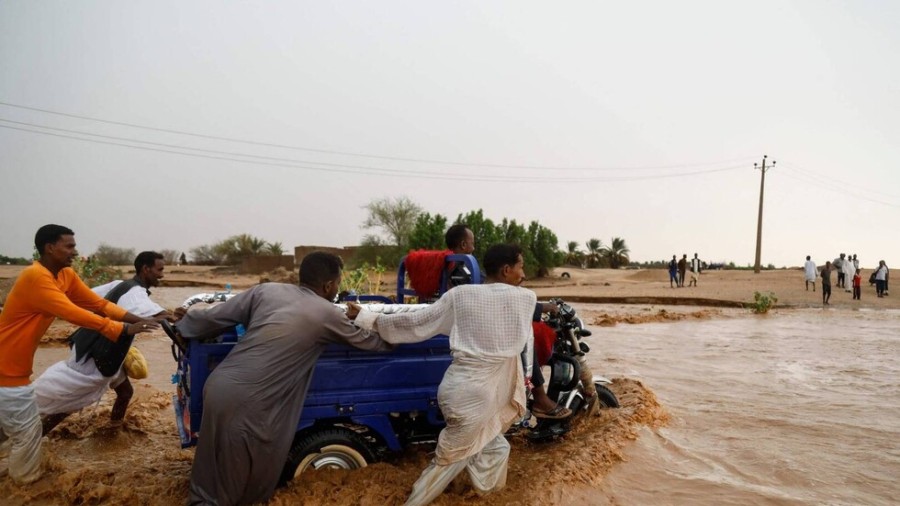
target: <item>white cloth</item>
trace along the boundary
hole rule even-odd
[[[41,415],[45,415],[74,412],[98,402],[108,388],[115,388],[127,379],[121,367],[113,377],[105,377],[99,372],[93,359],[89,357],[83,357],[80,363],[76,361],[74,347],[67,360],[55,363],[36,379],[33,384],[37,407]],[[149,299],[146,288],[138,285],[122,295],[116,304],[133,314],[142,318],[151,317],[166,310]],[[94,292],[103,298],[122,280],[118,280],[93,288]]]
[[[888,270],[886,266],[883,265],[878,267],[876,271],[876,275],[875,279],[878,280],[883,281],[886,279]]]
[[[433,462],[426,468],[414,484],[412,492],[404,506],[419,506],[429,504],[440,495],[443,491],[464,468],[467,472],[474,488],[482,493],[487,493],[501,489],[506,485],[510,447],[504,436],[500,435],[489,442],[481,452],[469,458],[447,465],[439,465]]]
[[[698,275],[700,273],[701,263],[700,259],[696,257],[692,259],[691,260],[691,272]]]
[[[0,446],[9,445],[8,474],[17,483],[26,484],[37,480],[41,475],[41,458],[42,428],[34,397],[34,389],[32,384],[20,387],[0,387]],[[5,462],[0,465],[0,469],[7,466]]]
[[[525,387],[520,355],[524,348],[527,356],[531,356],[533,344],[532,318],[536,302],[536,295],[529,290],[499,283],[485,285],[461,285],[450,290],[429,307],[415,312],[385,315],[361,311],[355,322],[363,328],[372,329],[377,321],[377,330],[384,340],[393,343],[406,343],[423,341],[437,334],[448,334],[453,360],[439,387],[438,401],[447,424],[440,434],[434,462],[439,465],[448,465],[478,454],[488,443],[507,429],[509,424],[525,413]]]
[[[817,271],[817,267],[815,263],[811,260],[806,260],[804,267],[805,276],[805,280],[811,282],[815,282],[818,276]]]
[[[134,287],[120,297],[116,304],[137,316],[144,318],[150,317],[165,311],[165,309],[151,300],[147,293],[147,289],[139,285]],[[104,297],[116,286],[123,280],[117,280],[91,289],[101,297]]]
[[[96,403],[100,400],[108,388],[117,388],[127,377],[121,367],[113,377],[104,377],[97,368],[93,359],[89,357],[83,359],[80,363],[76,361],[76,351],[72,349],[67,360],[53,364],[39,377],[33,383],[35,390],[36,401],[40,415],[45,415],[74,412]]]

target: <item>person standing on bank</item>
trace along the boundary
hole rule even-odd
[[[34,381],[35,394],[39,412],[43,420],[43,433],[47,434],[70,414],[98,402],[109,387],[114,389],[116,397],[111,414],[111,427],[121,425],[134,390],[121,364],[131,345],[131,340],[121,340],[113,346],[105,346],[92,332],[82,329],[71,336],[74,342],[68,359],[52,365]],[[136,275],[129,281],[118,280],[94,288],[93,292],[112,301],[133,314],[143,318],[164,318],[174,322],[174,315],[151,300],[149,288],[159,286],[165,266],[163,254],[151,251],[144,251],[137,255],[134,261]],[[119,364],[108,367],[116,371],[111,376],[104,374],[97,366],[97,362]]]
[[[670,288],[674,288],[679,285],[678,278],[678,263],[676,255],[673,255],[672,260],[668,263],[668,268],[670,283]]]
[[[679,275],[678,280],[678,287],[684,287],[684,283],[687,266],[687,258],[686,254],[683,254],[683,258],[678,261],[678,271]]]
[[[804,269],[806,285],[806,290],[809,291],[809,286],[811,282],[812,284],[813,292],[815,292],[815,285],[817,277],[817,268],[816,263],[812,261],[809,255],[806,257],[806,261],[804,265]]]
[[[852,280],[853,292],[853,300],[861,300],[861,280],[862,278],[860,269],[856,269]]]
[[[832,267],[832,263],[827,260],[825,265],[821,272],[822,282],[822,289],[823,305],[828,305],[830,298],[832,290],[831,274],[833,270]]]
[[[690,286],[698,287],[698,281],[701,271],[701,262],[696,252],[694,256],[691,260],[691,277]]]
[[[888,269],[884,260],[880,260],[877,268],[875,272],[876,294],[880,298],[884,296],[886,291],[885,286],[888,273]]]
[[[10,449],[9,462],[0,461],[0,476],[7,474],[17,483],[24,484],[34,482],[41,477],[42,450],[41,445],[42,429],[33,387],[30,381],[36,349],[40,340],[56,317],[79,326],[99,331],[105,338],[114,341],[158,328],[158,322],[143,319],[104,299],[90,290],[70,266],[77,255],[74,232],[67,227],[50,224],[37,229],[34,244],[40,258],[21,272],[11,290],[0,315],[0,445],[9,439]]]

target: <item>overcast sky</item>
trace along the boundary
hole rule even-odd
[[[480,208],[492,219],[537,220],[557,233],[560,243],[624,237],[635,260],[665,259],[676,253],[745,265],[754,261],[760,176],[753,163],[777,161],[766,175],[763,264],[801,265],[807,253],[821,264],[843,252],[858,253],[864,267],[900,264],[900,1],[702,2],[350,2],[98,2],[0,1],[0,254],[30,257],[35,229],[49,222],[73,227],[81,254],[90,254],[99,245],[183,251],[245,232],[285,245],[353,246],[363,238],[364,205],[377,198],[408,196],[428,211],[450,216]]]

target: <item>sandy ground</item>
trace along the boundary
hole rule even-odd
[[[136,342],[150,363],[150,378],[134,382],[136,394],[122,430],[112,431],[106,426],[113,396],[108,393],[99,404],[72,416],[48,436],[48,473],[33,486],[17,487],[7,478],[0,479],[0,496],[3,504],[129,504],[163,505],[184,503],[194,451],[180,449],[171,403],[173,362],[167,338],[160,332],[140,336]],[[750,314],[742,305],[752,301],[754,291],[776,293],[779,308],[822,307],[820,292],[806,292],[800,270],[767,271],[757,275],[746,271],[716,271],[702,274],[698,288],[670,288],[665,270],[600,270],[556,269],[554,277],[527,281],[541,299],[560,297],[575,303],[603,303],[578,312],[588,323],[598,326],[726,317]],[[483,499],[474,494],[465,477],[458,478],[434,504],[572,504],[585,502],[622,455],[622,448],[635,438],[639,426],[660,426],[668,417],[651,390],[634,379],[616,378],[612,387],[623,407],[579,420],[570,434],[550,444],[535,444],[514,436],[508,488]],[[431,447],[421,446],[359,471],[311,471],[277,493],[271,504],[339,504],[384,505],[401,504],[411,485],[428,461]],[[228,282],[237,290],[259,283],[261,276],[243,276],[206,267],[171,266],[162,286],[154,291],[155,300],[172,309],[191,294],[221,290]],[[900,309],[900,295],[877,299],[872,288],[864,285],[863,301],[852,301],[849,293],[835,289],[828,311]],[[58,321],[48,331],[35,358],[35,375],[66,356],[65,338],[74,328]],[[0,266],[0,291],[9,284],[22,267]],[[382,292],[391,293],[395,274],[385,273]],[[278,274],[263,276],[278,281]]]

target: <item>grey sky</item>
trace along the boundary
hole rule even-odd
[[[900,3],[888,1],[632,2],[0,2],[0,7],[0,102],[122,123],[305,149],[277,148],[125,126],[0,105],[1,254],[29,257],[34,230],[51,221],[74,228],[81,253],[90,254],[100,242],[124,247],[185,250],[244,232],[284,244],[351,245],[362,239],[363,206],[373,198],[406,195],[431,212],[450,216],[480,208],[492,219],[538,220],[556,232],[561,243],[623,236],[637,261],[697,253],[709,261],[753,262],[760,173],[752,168],[766,154],[778,163],[766,176],[763,263],[800,266],[808,253],[821,264],[843,252],[858,253],[864,267],[900,262],[896,228],[900,214]],[[185,157],[166,145],[204,149]],[[267,158],[241,164],[235,152]],[[142,150],[104,143],[140,145]]]

